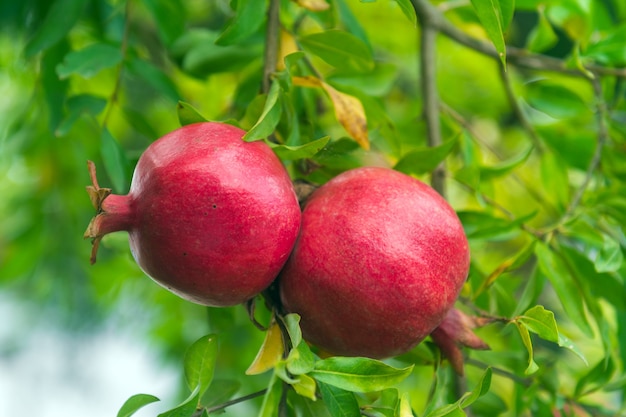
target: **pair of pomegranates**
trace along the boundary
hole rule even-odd
[[[277,277],[280,298],[285,311],[299,314],[305,339],[331,353],[378,358],[394,356],[410,350],[438,326],[452,307],[467,276],[469,264],[468,244],[461,224],[454,211],[438,193],[420,181],[390,169],[369,167],[347,171],[323,185],[310,196],[301,211],[290,177],[281,162],[264,142],[243,142],[244,131],[226,124],[207,122],[188,125],[166,135],[149,146],[138,161],[128,196],[115,195],[97,185],[94,165],[90,165],[93,185],[87,188],[97,211],[84,236],[94,239],[92,263],[100,240],[105,234],[123,230],[128,231],[131,253],[144,272],[167,289],[192,302],[212,306],[229,306],[247,301],[266,289]]]

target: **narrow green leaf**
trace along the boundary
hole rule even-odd
[[[226,27],[217,40],[215,44],[222,45],[229,45],[238,43],[245,40],[258,30],[264,22],[266,14],[265,12],[267,2],[255,0],[238,0],[237,5],[236,14]]]
[[[529,51],[536,52],[542,52],[554,46],[558,42],[558,38],[551,24],[545,15],[544,8],[539,8],[538,13],[540,19],[529,35],[527,40],[526,47]]]
[[[353,393],[334,386],[323,383],[318,383],[319,388],[324,402],[328,408],[332,417],[360,417],[361,413],[356,399]]]
[[[542,305],[537,305],[528,310],[521,316],[516,319],[521,322],[531,331],[543,339],[556,343],[558,343],[559,335],[557,325],[552,311],[546,310]]]
[[[184,362],[185,379],[190,390],[198,389],[201,397],[210,385],[213,378],[214,370],[217,354],[217,336],[213,334],[209,334],[199,339],[190,346],[185,355]]]
[[[164,412],[158,415],[158,417],[191,417],[196,411],[199,400],[199,392],[197,387],[189,396],[189,397],[180,404],[172,409]]]
[[[175,83],[160,69],[150,62],[138,58],[128,61],[128,67],[129,71],[138,77],[141,81],[146,83],[164,97],[174,102],[178,102],[180,95]]]
[[[492,372],[492,368],[487,368],[481,377],[480,381],[468,395],[460,399],[460,404],[462,408],[468,407],[478,400],[480,398],[489,392],[491,386]]]
[[[319,57],[329,64],[335,67],[347,71],[362,72],[371,71],[374,67],[374,62],[370,50],[365,43],[355,36],[347,32],[336,30],[328,30],[328,31],[317,33],[301,38],[300,42],[303,48],[310,53]]]
[[[589,112],[589,108],[580,96],[570,88],[567,88],[562,85],[547,81],[534,81],[527,85],[527,92],[526,99],[532,107],[552,117],[559,119],[570,119]]]
[[[274,417],[278,415],[278,409],[283,387],[283,382],[274,372],[268,386],[267,391],[264,397],[261,409],[258,415],[260,417]]]
[[[419,175],[433,171],[450,153],[457,142],[458,138],[457,135],[438,146],[432,147],[423,147],[410,151],[399,160],[394,167],[394,169],[407,174],[412,174]]]
[[[309,373],[314,378],[326,384],[332,385],[348,391],[361,392],[366,392],[379,391],[397,384],[407,377],[413,371],[413,366],[402,368],[395,368],[380,361],[368,358],[354,357],[330,357],[316,362],[314,370]]]
[[[594,264],[596,271],[600,273],[607,272],[617,272],[622,267],[624,258],[621,246],[617,240],[606,234],[603,234],[603,239],[604,241],[602,247]]]
[[[417,17],[415,11],[415,9],[412,4],[410,0],[396,0],[397,3],[400,8],[404,14],[415,27],[417,24]]]
[[[142,0],[142,2],[150,12],[156,22],[156,27],[163,42],[167,45],[171,45],[185,30],[185,25],[186,11],[180,0]]]
[[[489,181],[495,178],[500,177],[509,173],[514,169],[526,162],[535,147],[531,146],[519,154],[507,160],[492,166],[484,166],[480,167],[480,172],[481,180]]]
[[[182,101],[178,101],[177,110],[179,121],[182,126],[195,123],[207,122],[208,120],[203,117],[196,108],[195,108],[190,104]]]
[[[78,119],[83,115],[97,116],[99,114],[106,108],[107,103],[106,99],[88,94],[81,94],[69,97],[66,103],[67,113],[65,117],[55,131],[55,135],[62,136],[68,133]]]
[[[283,317],[283,321],[290,338],[292,346],[298,346],[302,341],[302,333],[300,327],[300,315],[294,313],[290,313]]]
[[[525,374],[530,375],[537,371],[539,368],[534,359],[533,347],[531,338],[527,327],[522,323],[516,321],[515,324],[518,330],[521,337],[523,343],[526,348],[528,355],[528,365],[525,371]]]
[[[36,32],[34,36],[28,43],[25,48],[25,56],[28,58],[52,46],[61,40],[70,30],[75,25],[82,13],[88,0],[55,0],[52,4],[45,19]]]
[[[106,128],[102,130],[101,137],[101,153],[106,171],[112,181],[114,192],[123,193],[126,189],[127,179],[126,168],[128,163],[122,149],[117,141]]]
[[[130,417],[137,411],[146,405],[154,402],[161,401],[157,397],[147,394],[137,394],[132,396],[123,404],[118,413],[116,417]]]
[[[61,79],[66,78],[73,74],[77,74],[85,78],[90,78],[94,76],[104,69],[113,67],[119,64],[122,60],[121,46],[111,45],[103,43],[95,43],[79,50],[70,52],[64,59],[62,63],[57,66],[57,73]]]
[[[560,156],[551,151],[546,151],[541,156],[541,164],[540,171],[542,183],[548,200],[554,202],[557,207],[563,212],[567,206],[570,198],[569,182],[567,166]]]
[[[412,410],[409,396],[408,392],[404,392],[406,393],[403,393],[400,399],[399,406],[398,404],[399,408],[397,411],[397,416],[400,417],[413,417],[413,413]]]
[[[579,379],[576,385],[574,396],[579,397],[595,391],[599,389],[609,382],[616,370],[614,360],[610,357],[601,360],[586,374]]]
[[[485,30],[492,41],[501,59],[503,65],[506,65],[506,47],[503,34],[503,26],[499,2],[496,0],[470,0]]]
[[[266,138],[272,134],[280,119],[282,111],[279,99],[280,95],[280,87],[278,82],[273,82],[269,92],[265,101],[265,104],[261,115],[253,127],[244,135],[243,140],[248,141],[253,141]]]
[[[575,278],[570,272],[567,265],[560,255],[540,241],[536,243],[535,250],[539,268],[551,283],[565,310],[569,317],[583,332],[591,337],[593,332],[587,320],[584,307],[583,299],[580,295],[580,290],[576,282]]]
[[[558,344],[559,346],[567,349],[571,351],[579,357],[584,363],[584,364],[588,366],[588,362],[585,356],[581,350],[568,338],[561,333],[559,333]]]
[[[318,139],[300,146],[294,146],[280,145],[272,143],[268,143],[273,150],[281,160],[294,160],[311,158],[324,148],[330,140],[330,137],[325,137]]]

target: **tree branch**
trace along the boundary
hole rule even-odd
[[[278,58],[279,40],[280,20],[279,22],[280,0],[270,0],[269,7],[267,13],[266,41],[265,44],[262,92],[266,94],[268,93],[271,85],[271,79],[272,75],[276,70],[276,65]]]
[[[421,85],[423,100],[423,116],[426,124],[427,140],[429,146],[434,147],[442,144],[439,116],[439,98],[437,89],[436,72],[436,43],[437,31],[423,15],[419,14],[421,30],[420,45],[420,53]],[[443,161],[433,170],[431,180],[431,185],[440,194],[445,197],[445,166]]]
[[[456,42],[487,56],[500,61],[500,56],[493,45],[470,36],[453,25],[446,19],[440,11],[427,0],[411,0],[420,20],[428,21],[429,25]],[[585,73],[579,69],[568,67],[565,61],[545,55],[531,53],[523,49],[507,46],[507,62],[514,65],[528,69],[552,71],[579,77],[588,77]],[[626,77],[626,68],[609,68],[594,64],[587,64],[585,68],[599,75],[610,75],[620,77]]]
[[[208,407],[197,410],[191,417],[200,417],[205,409],[209,414],[218,411],[220,411],[230,406],[265,395],[268,389],[262,389],[262,390],[234,399],[225,402],[211,407]]]
[[[596,105],[596,121],[598,129],[598,134],[596,147],[582,183],[577,190],[568,207],[563,217],[562,222],[570,218],[580,203],[584,194],[590,183],[595,172],[600,164],[604,145],[608,142],[609,138],[608,128],[606,121],[608,112],[606,103],[603,96],[603,91],[600,78],[596,76],[591,81],[593,88]]]

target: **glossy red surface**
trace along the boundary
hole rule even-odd
[[[104,233],[122,229],[128,230],[131,250],[139,266],[159,284],[188,300],[205,305],[224,306],[245,302],[266,288],[274,279],[287,259],[296,239],[300,223],[300,209],[288,174],[280,161],[264,142],[245,142],[241,139],[245,132],[235,127],[219,123],[200,123],[183,127],[154,142],[142,155],[135,169],[130,192],[127,196],[109,196],[102,202]]]
[[[468,273],[470,254],[463,228],[455,212],[443,198],[427,185],[406,175],[389,169],[372,167],[352,170],[338,176],[317,190],[307,202],[303,212],[301,232],[293,252],[280,277],[280,289],[282,301],[287,311],[300,314],[303,334],[308,341],[334,354],[380,358],[393,356],[408,351],[426,337],[443,319],[455,301]]]

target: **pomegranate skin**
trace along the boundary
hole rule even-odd
[[[143,271],[161,285],[181,297],[195,303],[212,306],[231,306],[247,301],[269,286],[285,263],[295,242],[300,224],[300,209],[290,178],[281,162],[264,142],[243,142],[244,131],[231,125],[209,122],[187,125],[164,136],[150,145],[140,158],[134,172],[129,195],[108,195],[100,202],[100,210],[85,235],[97,239],[105,234],[120,230],[128,230],[131,252]]]
[[[405,353],[419,343],[437,327],[452,307],[468,274],[470,256],[468,244],[463,228],[455,212],[439,194],[427,185],[402,173],[386,168],[367,167],[351,170],[339,175],[314,192],[304,207],[300,234],[293,251],[279,278],[280,298],[286,311],[300,314],[303,335],[306,340],[332,354],[384,358]]]

